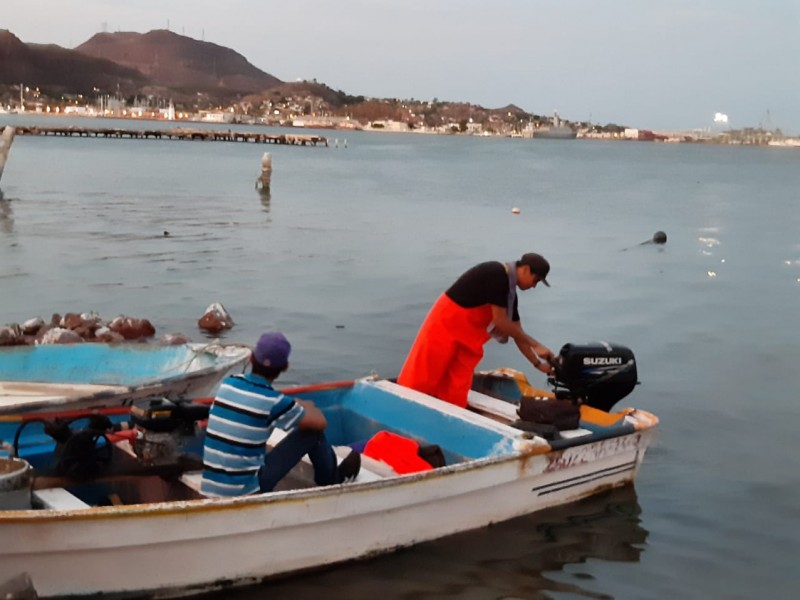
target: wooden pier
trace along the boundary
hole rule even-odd
[[[146,129],[100,128],[45,126],[16,126],[16,135],[110,138],[125,139],[149,139],[187,141],[204,141],[245,142],[271,144],[308,146],[328,146],[328,140],[325,136],[313,135],[273,134],[227,130],[211,130],[196,128]]]

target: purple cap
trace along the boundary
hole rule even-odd
[[[270,332],[262,334],[253,351],[253,357],[254,361],[262,366],[283,369],[288,366],[288,358],[291,351],[291,346],[289,342],[283,334],[279,332]]]

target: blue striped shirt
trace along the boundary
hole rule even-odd
[[[259,489],[258,471],[263,464],[267,440],[275,427],[288,430],[296,426],[306,413],[294,399],[275,390],[270,382],[258,375],[247,374],[227,377],[221,384],[210,411],[203,453],[204,467],[200,490],[202,494],[209,496],[232,496],[256,493]]]

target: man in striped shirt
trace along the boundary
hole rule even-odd
[[[337,458],[324,433],[327,423],[324,415],[312,402],[295,399],[274,389],[271,382],[287,369],[291,345],[282,333],[272,332],[261,335],[251,357],[251,373],[227,377],[222,383],[210,411],[204,448],[204,468],[200,491],[206,496],[234,496],[270,491],[307,453],[314,468],[314,479],[318,486],[336,484],[355,478],[360,468],[360,455],[354,451],[337,466]],[[266,443],[276,426],[290,433],[268,452]]]

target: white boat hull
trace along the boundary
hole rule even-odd
[[[40,511],[5,512],[0,519],[0,583],[28,574],[39,596],[102,594],[173,596],[206,591],[233,584],[249,584],[275,576],[379,553],[483,526],[572,501],[633,481],[652,432],[648,430],[549,453],[487,459],[408,476],[377,481],[230,499],[205,500],[176,503],[95,508],[76,512]]]

